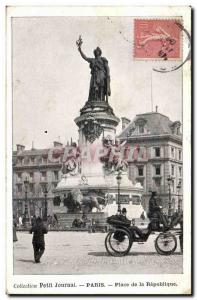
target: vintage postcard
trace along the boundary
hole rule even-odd
[[[191,295],[191,256],[191,111],[191,7],[98,7],[64,7],[8,6],[6,12],[7,100],[7,294],[121,295]]]

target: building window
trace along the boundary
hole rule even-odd
[[[30,180],[33,180],[34,178],[34,173],[32,172],[30,172],[29,175]]]
[[[17,181],[20,182],[22,181],[22,173],[17,173]]]
[[[58,171],[54,171],[54,179],[57,180],[59,179],[59,172]]]
[[[174,176],[175,174],[175,166],[173,165],[171,165],[171,175]]]
[[[22,185],[20,183],[18,186],[18,192],[21,193],[22,191]]]
[[[42,157],[42,162],[43,164],[47,164],[47,157],[43,156],[45,157]]]
[[[23,211],[23,206],[21,200],[19,200],[18,205],[18,211],[19,215],[22,215]]]
[[[23,165],[23,157],[22,159],[21,157],[17,159],[18,166],[19,165]]]
[[[160,149],[161,148],[157,147],[155,149],[155,157],[160,157]]]
[[[144,125],[139,125],[139,133],[144,133]]]
[[[29,189],[31,193],[35,193],[33,192],[35,191],[34,184],[30,183],[29,185]]]
[[[155,185],[158,189],[161,185],[161,178],[155,178]]]
[[[182,177],[182,167],[179,167],[179,177]]]
[[[161,175],[161,166],[160,165],[156,165],[155,168],[155,174],[157,175]]]
[[[180,127],[177,127],[177,135],[180,135]]]
[[[35,162],[35,157],[31,157],[30,162],[31,160],[31,164],[34,164]]]
[[[143,166],[139,166],[138,169],[138,176],[143,176],[144,174],[143,175],[144,171],[143,173],[144,167]]]
[[[180,161],[182,158],[182,154],[181,156],[182,152],[181,150],[178,150],[178,157]]]
[[[25,157],[24,160],[24,164],[28,165],[29,163],[29,157]]]
[[[176,181],[172,180],[172,191],[174,194],[175,190],[175,182]]]
[[[172,146],[171,149],[171,157],[174,158],[175,150]]]
[[[42,171],[41,174],[41,179],[42,181],[46,180],[46,171]]]
[[[144,119],[140,119],[142,118],[138,119],[135,123],[135,126],[137,129],[138,134],[143,134],[145,131],[145,125],[147,121]]]

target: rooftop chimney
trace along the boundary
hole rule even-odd
[[[34,141],[32,141],[32,145],[31,150],[35,150],[34,145]]]
[[[16,145],[17,149],[17,153],[21,152],[25,150],[25,146],[20,144],[18,144]]]
[[[156,108],[156,114],[158,111],[158,106],[154,107]]]
[[[130,122],[130,120],[128,118],[124,117],[120,118],[122,119],[122,131],[127,127]]]

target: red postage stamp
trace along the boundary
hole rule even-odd
[[[179,24],[180,24],[180,20],[170,19],[134,19],[134,59],[161,59],[165,60],[172,59],[180,59],[182,55],[181,46],[181,32]]]

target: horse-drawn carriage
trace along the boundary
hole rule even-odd
[[[120,215],[115,215],[107,218],[107,222],[111,227],[105,239],[105,246],[108,253],[113,256],[124,256],[128,254],[134,242],[143,243],[147,241],[150,235],[154,233],[158,233],[155,242],[155,248],[158,253],[162,255],[169,255],[174,253],[177,247],[177,240],[176,236],[179,236],[181,251],[183,251],[183,242],[182,219],[182,213],[173,216],[170,223],[167,227],[163,224],[161,224],[157,218],[152,218],[146,229],[141,229],[135,225],[131,225],[131,221],[125,219]],[[177,228],[177,224],[181,224],[179,228]]]

